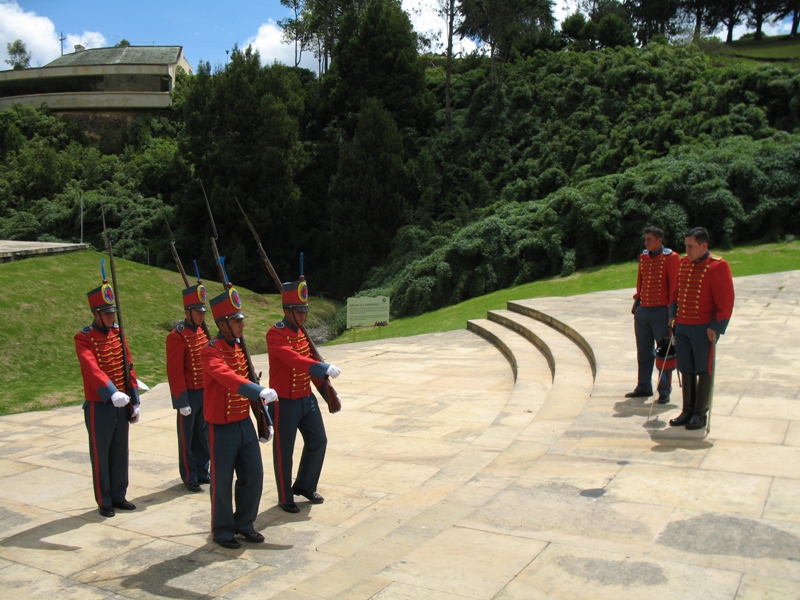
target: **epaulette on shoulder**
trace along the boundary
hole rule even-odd
[[[114,323],[113,325],[113,329],[119,329],[119,327],[118,323]]]
[[[217,342],[217,338],[212,338],[208,340],[209,346],[210,344],[213,348],[215,345],[216,340]]]
[[[665,255],[669,255],[673,253],[673,250],[669,248],[664,248],[663,250],[663,254]]]
[[[650,250],[644,249],[641,254],[644,255],[649,255],[649,251]]]
[[[179,323],[175,328],[177,332],[180,332],[184,330],[185,328],[185,324],[183,323]]]
[[[709,259],[710,257],[710,260],[718,261],[722,260],[722,257],[714,254],[710,254]]]
[[[82,333],[87,334],[93,329],[93,326],[92,325],[88,325],[84,327],[81,330]]]
[[[285,327],[285,323],[282,321],[280,321],[275,324],[275,326],[276,328],[281,329]]]

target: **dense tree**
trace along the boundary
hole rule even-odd
[[[458,30],[459,34],[473,40],[482,45],[488,46],[494,72],[494,60],[506,61],[510,58],[515,42],[526,35],[535,34],[541,31],[552,31],[554,24],[552,8],[553,4],[552,0],[462,0],[460,7],[462,23]]]
[[[32,56],[30,52],[28,52],[25,44],[19,39],[17,39],[12,42],[7,43],[6,45],[9,58],[4,61],[8,64],[15,70],[29,68]]]
[[[587,6],[589,19],[583,13],[578,12],[566,18],[562,24],[562,35],[572,50],[586,51],[601,48],[613,48],[619,46],[633,46],[635,42],[633,31],[625,7],[616,0],[602,0],[598,2],[594,2]]]
[[[646,45],[657,35],[665,37],[673,35],[677,30],[677,17],[680,0],[628,0],[627,4],[636,32],[636,36],[641,45]]]
[[[746,12],[747,22],[748,26],[755,29],[754,39],[759,40],[763,37],[762,27],[769,18],[781,12],[785,0],[750,0],[747,7]]]
[[[750,0],[719,0],[715,3],[711,14],[711,18],[722,24],[726,30],[726,43],[733,43],[733,31],[736,26],[740,24],[748,9]]]
[[[395,120],[401,131],[408,127],[424,132],[431,125],[435,108],[434,99],[426,87],[424,63],[417,54],[417,37],[406,14],[397,0],[369,0],[363,12],[350,10],[342,21],[341,36],[335,51],[336,59],[324,81],[333,112],[347,129],[347,135],[352,135],[353,117],[359,112],[361,104],[368,98],[378,98]]]
[[[302,239],[293,237],[303,221],[299,190],[295,177],[305,157],[299,138],[299,119],[304,107],[298,76],[295,69],[278,65],[262,67],[258,53],[249,47],[244,51],[234,48],[229,62],[212,77],[208,64],[199,66],[197,76],[189,81],[188,89],[178,95],[180,102],[177,107],[186,124],[181,148],[194,167],[194,173],[198,181],[178,204],[181,214],[187,216],[182,227],[197,233],[210,231],[199,182],[204,184],[216,218],[224,252],[229,255],[232,278],[256,289],[270,289],[259,273],[251,273],[246,249],[251,244],[236,233],[241,227],[241,217],[234,201],[238,199],[249,213],[251,219],[261,231],[269,231],[269,246],[275,249],[276,268],[292,265]]]
[[[352,295],[358,290],[369,270],[383,261],[387,256],[396,232],[406,217],[406,206],[410,183],[405,171],[402,137],[392,117],[382,106],[379,100],[368,98],[363,102],[353,139],[342,147],[337,171],[330,184],[331,224],[334,242],[330,248],[333,258],[332,268],[338,273],[334,291],[340,297]]]
[[[680,5],[680,12],[688,19],[692,22],[692,38],[698,41],[704,32],[710,34],[715,30],[719,24],[719,15],[715,13],[715,0],[681,0]]]
[[[800,0],[783,0],[780,6],[779,10],[774,19],[776,22],[784,19],[790,16],[792,21],[790,35],[793,40],[797,37],[798,31],[798,25],[800,22]]]

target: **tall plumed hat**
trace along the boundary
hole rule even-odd
[[[299,281],[282,283],[282,304],[284,308],[291,308],[299,312],[309,312],[308,299],[308,287],[304,276],[301,275]]]
[[[241,312],[242,304],[238,291],[234,287],[229,287],[226,291],[210,300],[211,309],[215,321],[217,322],[227,318],[230,319],[236,319],[245,318],[245,315]]]
[[[92,290],[87,293],[88,301],[90,308],[92,312],[116,312],[115,297],[113,288],[107,281],[105,270],[105,258],[101,258],[101,271],[103,282],[101,286]]]
[[[206,302],[207,296],[206,289],[203,284],[198,283],[197,285],[191,286],[183,290],[183,305],[185,310],[194,309],[200,312],[207,312]]]

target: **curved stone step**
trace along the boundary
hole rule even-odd
[[[552,372],[545,356],[520,335],[508,328],[487,319],[468,320],[467,328],[496,346],[506,358],[511,366],[515,381],[515,386],[504,409],[498,415],[493,425],[484,432],[479,440],[478,445],[499,449],[505,449],[528,427],[546,401],[552,386]]]
[[[550,315],[536,309],[529,305],[518,302],[510,301],[507,305],[508,310],[514,312],[522,314],[533,319],[541,322],[555,329],[568,338],[582,350],[589,362],[593,378],[595,378],[597,373],[597,360],[594,352],[590,344],[579,332],[562,321]]]
[[[557,329],[541,321],[510,310],[489,311],[488,318],[493,321],[516,332],[538,348],[546,348],[550,357],[548,361],[552,366],[552,384],[546,399],[537,412],[532,422],[520,436],[526,440],[551,445],[558,440],[580,414],[592,393],[594,377],[591,365],[584,352],[572,339]]]

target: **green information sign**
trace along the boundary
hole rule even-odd
[[[347,299],[347,328],[372,326],[379,325],[387,325],[389,321],[389,297],[383,296],[376,297],[352,297]]]

